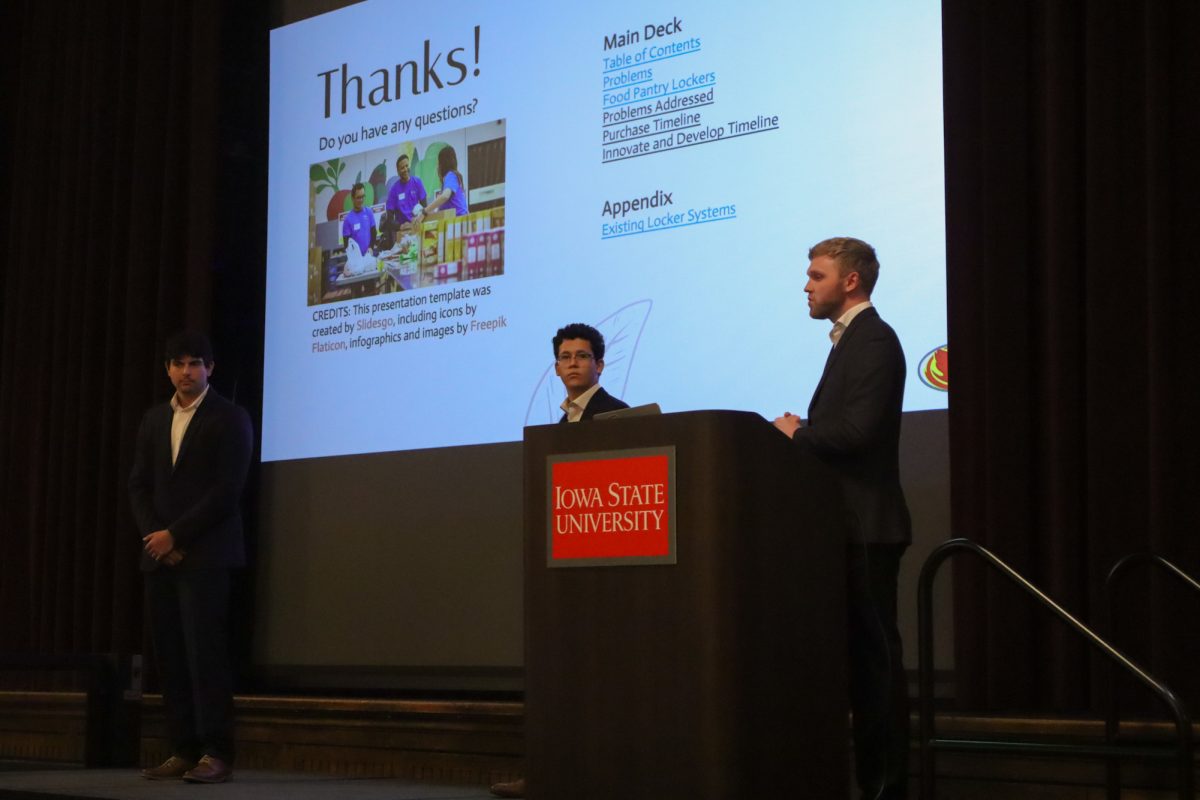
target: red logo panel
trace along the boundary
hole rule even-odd
[[[558,460],[551,456],[548,506],[548,562],[552,565],[614,564],[634,562],[674,563],[673,508],[673,447],[660,451],[636,451],[640,455],[619,455]]]

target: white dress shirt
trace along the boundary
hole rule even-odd
[[[835,348],[846,329],[856,316],[868,308],[873,307],[871,302],[868,300],[854,306],[846,311],[840,318],[835,321],[829,335],[829,336]]]
[[[571,423],[580,421],[588,403],[592,397],[600,389],[600,384],[597,382],[573,401],[569,398],[565,399],[559,407],[567,414],[567,421]]]
[[[206,397],[209,387],[207,386],[198,398],[188,406],[184,407],[179,403],[177,394],[171,398],[170,405],[174,412],[171,429],[171,442],[172,466],[176,461],[183,438],[196,410]]]

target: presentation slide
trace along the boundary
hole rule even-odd
[[[272,32],[268,244],[262,458],[267,461],[516,441],[524,426],[557,422],[564,391],[553,370],[552,335],[567,322],[592,323],[608,340],[602,385],[632,405],[658,402],[664,411],[741,408],[772,418],[787,411],[803,415],[829,350],[829,322],[809,319],[804,291],[808,247],[832,235],[859,237],[875,245],[883,268],[873,301],[903,342],[909,366],[905,410],[946,408],[946,324],[940,4],[937,0],[678,4],[620,0],[582,6],[550,2],[456,3],[433,8],[371,0]]]

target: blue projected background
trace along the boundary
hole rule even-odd
[[[552,374],[550,337],[565,322],[597,324],[609,340],[604,386],[630,403],[659,402],[665,411],[717,408],[754,410],[768,417],[805,408],[828,352],[828,323],[809,320],[802,290],[809,245],[833,235],[854,235],[875,244],[883,267],[874,302],[902,339],[909,365],[905,410],[946,408],[946,395],[918,378],[923,357],[946,343],[940,11],[939,2],[768,2],[753,6],[614,1],[582,8],[540,2],[447,4],[430,13],[378,0],[281,28],[272,33],[268,268],[262,458],[276,460],[519,440],[523,425],[556,421],[563,390]],[[384,232],[387,197],[397,185],[397,156],[405,155],[429,205],[444,187],[439,162],[452,149],[464,185],[465,216],[429,215],[414,227]],[[351,186],[360,181],[382,238],[366,256],[342,250]]]

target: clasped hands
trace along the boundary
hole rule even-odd
[[[802,426],[801,418],[789,412],[785,412],[783,416],[776,418],[773,423],[775,427],[790,438],[794,435],[795,431]]]
[[[143,538],[145,552],[153,559],[168,566],[174,566],[181,562],[185,554],[184,551],[175,549],[173,535],[166,529],[153,532]]]

